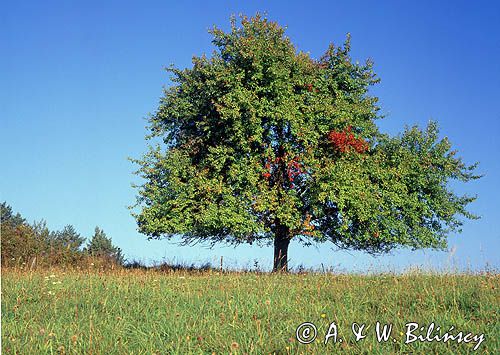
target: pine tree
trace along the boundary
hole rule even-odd
[[[96,226],[94,234],[90,240],[87,247],[85,248],[85,252],[92,256],[99,257],[111,260],[119,264],[123,264],[124,260],[121,249],[113,245],[111,238],[107,237],[103,230]]]

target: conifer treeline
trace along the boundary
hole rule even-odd
[[[30,223],[18,213],[14,213],[11,207],[4,201],[0,206],[1,250],[1,266],[23,266],[27,268],[42,266],[85,265],[90,264],[108,266],[123,265],[124,259],[121,249],[112,244],[111,238],[107,237],[102,229],[96,227],[93,235],[88,240],[79,234],[71,224],[58,231],[51,231],[44,220],[37,222]]]

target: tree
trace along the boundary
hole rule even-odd
[[[258,15],[252,18],[242,17],[240,26],[233,17],[229,33],[216,28],[211,31],[216,50],[211,57],[193,57],[193,67],[181,70],[170,66],[173,85],[165,90],[157,111],[149,117],[150,134],[146,137],[162,139],[141,158],[133,161],[139,164],[138,174],[146,181],[139,187],[135,215],[139,230],[150,238],[170,237],[181,234],[185,244],[199,241],[235,243],[274,242],[274,271],[287,270],[288,246],[293,237],[306,244],[329,241],[340,247],[376,253],[386,252],[397,246],[415,248],[445,248],[448,232],[458,230],[463,221],[458,217],[478,218],[464,209],[475,197],[459,196],[449,189],[448,182],[453,179],[464,181],[479,178],[472,172],[477,165],[467,166],[457,157],[447,138],[439,138],[437,126],[432,121],[424,131],[412,126],[394,138],[381,133],[374,122],[379,116],[377,98],[369,95],[369,87],[378,82],[370,61],[362,65],[351,60],[349,35],[342,47],[331,45],[319,61],[297,50],[279,25]]]
[[[50,232],[47,227],[45,221],[35,222],[31,225],[27,223],[26,219],[19,213],[14,213],[11,207],[5,201],[0,205],[1,223],[0,229],[1,241],[1,258],[2,265],[9,265],[33,262],[33,258],[49,256],[50,252]]]
[[[86,239],[79,234],[72,225],[66,225],[62,230],[50,232],[49,241],[51,252],[50,258],[52,262],[65,265],[70,264],[76,265],[86,258],[82,250],[82,246]]]
[[[71,225],[67,225],[60,231],[52,232],[51,236],[54,241],[63,248],[67,249],[68,251],[75,252],[79,251],[86,239],[76,232],[75,228]]]
[[[91,239],[84,251],[92,256],[99,257],[111,260],[119,264],[123,264],[124,259],[120,248],[113,245],[111,239],[112,238],[107,237],[103,230],[96,226],[94,234]]]
[[[14,213],[11,206],[6,203],[6,201],[5,201],[0,204],[0,224],[3,226],[7,225],[13,227],[15,227],[23,224],[27,222],[26,221],[19,213],[14,214]]]
[[[11,206],[4,202],[0,203],[0,225],[1,247],[1,264],[4,265],[13,264],[12,261],[19,262],[26,262],[33,252],[40,250],[40,244],[34,236],[33,230],[22,216],[18,213],[14,213]]]

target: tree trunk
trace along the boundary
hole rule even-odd
[[[288,249],[290,241],[289,230],[287,226],[278,225],[276,228],[274,244],[274,261],[273,272],[288,272]]]

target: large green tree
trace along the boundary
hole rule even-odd
[[[291,240],[296,239],[306,244],[329,241],[340,247],[379,253],[400,246],[415,248],[445,248],[448,232],[460,229],[461,217],[474,218],[465,208],[475,198],[457,195],[447,187],[451,179],[466,181],[477,178],[473,172],[475,166],[466,166],[455,154],[446,138],[439,138],[436,123],[431,123],[424,131],[413,126],[395,138],[381,133],[374,122],[379,117],[376,97],[370,96],[369,87],[378,82],[370,61],[360,65],[351,60],[349,37],[341,47],[331,45],[319,60],[312,59],[307,53],[298,51],[279,25],[258,15],[252,18],[242,17],[240,24],[233,17],[229,33],[216,28],[211,31],[216,49],[211,57],[193,57],[193,67],[185,69],[171,68],[173,85],[166,89],[156,112],[150,116],[149,138],[160,138],[141,159],[133,160],[141,166],[137,172],[145,181],[138,189],[138,212],[134,213],[140,231],[152,238],[182,236],[186,243],[200,241],[236,243],[274,242],[274,270],[287,270],[288,247]]]

